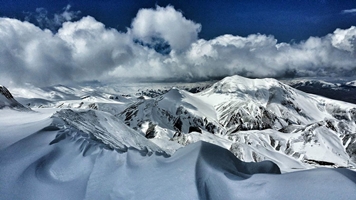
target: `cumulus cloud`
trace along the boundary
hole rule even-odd
[[[136,17],[133,21],[131,26],[131,30],[134,37],[147,43],[151,43],[153,38],[161,38],[168,42],[171,47],[176,50],[182,51],[188,48],[191,44],[197,40],[199,31],[201,30],[201,25],[194,22],[185,18],[182,13],[175,10],[172,6],[162,7],[157,6],[155,10],[151,9],[142,9],[138,12]]]
[[[331,37],[331,42],[333,46],[341,50],[344,50],[355,53],[356,51],[356,26],[355,28],[354,26],[350,28],[345,30],[341,29],[336,29]]]
[[[72,59],[71,48],[59,38],[53,35],[50,31],[46,30],[44,31],[30,23],[26,22],[22,22],[15,19],[4,18],[0,18],[0,71],[1,69],[0,80],[5,82],[1,84],[5,84],[13,82],[19,84],[25,82],[30,82],[36,84],[65,81],[72,80],[72,75],[74,74],[75,64]]]
[[[140,10],[127,32],[120,32],[115,29],[105,27],[102,23],[89,16],[83,18],[77,21],[63,23],[56,33],[42,29],[30,23],[8,18],[0,18],[0,84],[6,85],[10,83],[16,84],[29,83],[39,85],[44,85],[75,81],[93,80],[114,81],[124,78],[145,79],[171,79],[184,80],[205,79],[236,74],[252,77],[318,76],[336,76],[355,75],[356,61],[356,26],[348,29],[339,29],[323,37],[311,37],[305,41],[297,43],[280,43],[271,35],[254,34],[244,37],[229,35],[223,35],[210,40],[198,39],[200,25],[183,17],[181,13],[169,6],[164,8],[146,9]],[[159,38],[170,45],[172,51],[164,54],[151,46],[142,43],[152,43],[154,38]]]

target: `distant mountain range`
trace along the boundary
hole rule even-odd
[[[287,81],[286,84],[290,85],[290,86],[302,91],[309,93],[318,95],[334,99],[351,103],[356,103],[356,81],[339,81],[335,82],[335,81],[331,82],[316,80],[307,79],[303,80],[297,80]]]

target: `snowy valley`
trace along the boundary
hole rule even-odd
[[[251,79],[238,76],[231,76],[215,82],[183,83],[126,83],[104,84],[96,82],[69,86],[59,85],[41,88],[29,85],[25,87],[12,88],[0,87],[0,199],[288,199],[356,199],[356,105],[303,92],[274,79]]]

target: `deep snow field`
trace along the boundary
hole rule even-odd
[[[10,88],[0,87],[0,199],[356,199],[356,105],[302,92],[273,79],[249,79],[233,75],[217,82],[183,83],[102,84],[96,83],[71,86],[58,85],[41,88],[31,86]]]

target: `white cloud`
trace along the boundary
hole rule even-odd
[[[80,11],[73,11],[69,9],[71,9],[71,5],[68,4],[67,6],[63,8],[63,12],[58,14],[59,13],[54,14],[53,20],[52,20],[55,25],[60,26],[65,22],[74,20],[75,19],[79,17]]]
[[[25,20],[34,23],[43,29],[49,29],[54,32],[58,31],[57,30],[62,24],[63,23],[67,21],[71,21],[78,18],[80,11],[72,11],[71,9],[71,5],[68,4],[65,8],[64,6],[62,13],[56,13],[52,16],[49,15],[47,10],[44,8],[36,8],[36,9],[35,13],[31,12],[24,12],[26,15]]]
[[[339,29],[323,37],[311,37],[307,40],[296,44],[280,43],[272,36],[253,34],[247,37],[243,37],[231,35],[223,35],[211,40],[197,39],[200,26],[184,18],[181,13],[169,6],[165,8],[158,7],[154,10],[150,9],[141,10],[133,21],[131,28],[125,33],[106,27],[100,22],[89,16],[74,22],[65,22],[55,35],[50,30],[43,30],[30,23],[8,18],[0,18],[0,84],[7,85],[10,81],[15,84],[30,83],[38,85],[54,84],[73,81],[94,80],[119,80],[123,78],[154,78],[161,79],[170,78],[183,79],[206,78],[236,74],[259,77],[279,77],[288,75],[307,76],[332,75],[339,76],[348,75],[355,73],[356,63],[356,26],[348,29]],[[138,38],[143,39],[160,36],[171,44],[173,51],[163,55],[148,47],[134,41]],[[168,27],[163,27],[166,23],[176,25],[182,29],[173,31]],[[168,12],[165,20],[161,21],[156,16],[164,16]],[[150,22],[145,23],[144,18]]]
[[[173,49],[180,51],[182,51],[189,47],[191,43],[195,42],[201,29],[201,25],[197,24],[190,20],[188,20],[179,12],[175,10],[172,6],[162,7],[157,6],[156,9],[142,9],[138,12],[136,17],[132,23],[132,33],[136,38],[148,43],[155,37],[162,38],[168,42]]]
[[[4,84],[11,82],[19,84],[26,82],[31,82],[35,84],[39,84],[53,82],[67,81],[72,80],[71,76],[73,73],[75,64],[72,59],[71,48],[65,43],[49,31],[44,31],[30,23],[7,18],[0,18],[0,71],[1,69],[0,80],[4,80]]]
[[[333,35],[332,36],[332,45],[339,49],[344,50],[351,52],[356,52],[356,26],[355,28],[354,26],[350,28],[345,30],[341,29],[337,29],[335,30]]]
[[[356,14],[356,8],[354,9],[349,9],[341,11],[341,14]]]

